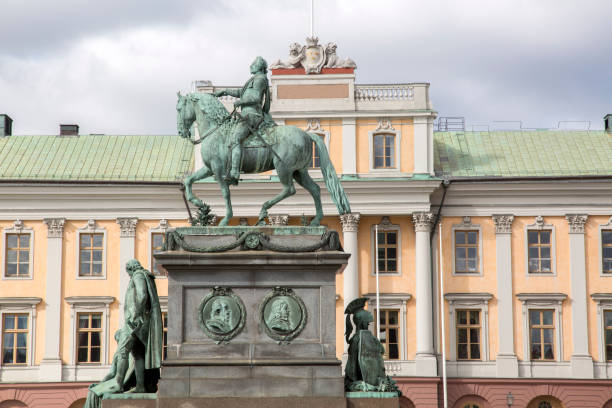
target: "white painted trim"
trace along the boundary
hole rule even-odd
[[[392,276],[402,276],[401,257],[402,247],[400,226],[396,224],[392,224],[387,216],[383,216],[379,224],[372,224],[370,227],[370,233],[371,253],[374,256],[370,256],[371,262],[371,270],[370,275],[375,277],[376,273],[377,252],[376,254],[376,225],[378,225],[378,232],[387,231],[397,231],[397,268],[398,272],[392,273],[379,272],[379,277]]]
[[[75,274],[77,280],[106,280],[106,269],[107,261],[106,263],[107,251],[107,232],[105,228],[99,227],[94,219],[89,219],[86,225],[77,229],[76,240],[76,255]],[[80,237],[81,233],[93,234],[98,233],[103,234],[103,242],[102,265],[102,276],[80,276]]]
[[[489,328],[488,303],[494,296],[488,293],[448,293],[443,296],[447,300],[449,307],[449,311],[450,349],[449,360],[453,362],[470,363],[470,360],[457,360],[456,313],[456,309],[467,310],[479,310],[481,317],[481,359],[475,361],[480,362],[485,362],[490,361],[489,348]]]
[[[598,226],[598,252],[599,272],[601,277],[612,277],[612,273],[603,273],[603,248],[602,231],[607,230],[612,230],[612,215],[606,224],[602,224]]]
[[[16,219],[13,226],[5,228],[2,232],[2,255],[0,259],[2,259],[1,266],[1,274],[2,280],[33,280],[34,270],[33,271],[34,261],[34,230],[30,227],[26,227],[20,219]],[[29,275],[22,277],[8,277],[5,275],[6,259],[7,248],[6,239],[6,234],[30,234],[29,265]]]
[[[399,318],[400,336],[399,334],[400,354],[398,360],[386,360],[389,361],[394,361],[405,360],[408,354],[407,345],[407,310],[406,303],[413,297],[408,293],[379,293],[379,301],[381,309],[389,309],[398,310],[400,319]],[[372,304],[371,311],[375,316],[377,312],[375,305],[375,302],[371,302],[376,299],[376,293],[369,293],[362,296],[368,298],[368,306]],[[373,326],[371,330],[375,330]]]
[[[598,345],[599,357],[598,362],[606,364],[612,366],[612,360],[609,364],[606,359],[605,346],[605,328],[604,311],[612,311],[612,293],[594,293],[590,295],[593,300],[597,303],[597,316],[598,338]]]
[[[380,118],[376,129],[368,132],[368,139],[369,149],[368,153],[369,159],[369,172],[371,173],[388,175],[393,174],[401,174],[401,151],[400,147],[401,135],[401,131],[394,129],[390,118]],[[377,135],[385,135],[383,134],[393,135],[395,142],[394,150],[395,156],[395,166],[392,168],[374,168],[374,137]]]
[[[29,333],[28,336],[28,348],[27,361],[25,365],[15,366],[23,368],[33,366],[35,354],[36,336],[36,320],[37,314],[36,307],[43,299],[36,297],[5,297],[0,299],[0,332],[3,328],[4,316],[5,313],[17,313],[28,314]],[[0,359],[0,367],[3,371],[9,368],[13,368],[13,366],[2,367],[2,359]],[[0,336],[0,350],[2,350],[3,344],[3,336]]]
[[[452,240],[451,252],[452,256],[452,276],[483,276],[484,272],[483,267],[483,244],[482,229],[479,224],[473,224],[471,221],[471,217],[464,215],[462,224],[455,224],[451,226]],[[478,231],[478,246],[479,268],[479,273],[456,273],[455,258],[455,231]]]
[[[563,362],[563,340],[562,311],[562,303],[567,298],[567,294],[555,293],[520,293],[515,295],[522,303],[523,335],[523,362],[529,362],[533,364],[550,363],[550,361],[531,361],[530,356],[530,345],[529,310],[534,309],[555,309],[555,324],[556,330],[555,337],[556,351],[555,362]]]
[[[110,315],[109,308],[110,304],[114,302],[115,298],[111,296],[76,296],[64,298],[71,308],[71,329],[70,352],[70,357],[69,361],[71,366],[79,366],[76,362],[77,346],[76,336],[77,328],[77,313],[102,313],[102,339],[101,362],[98,364],[91,363],[86,365],[104,365],[108,363],[109,335],[109,326]]]
[[[165,234],[170,227],[169,222],[165,219],[161,219],[156,227],[150,229],[147,235],[147,259],[148,267],[149,271],[154,274],[156,278],[162,278],[166,279],[167,276],[160,274],[155,274],[153,270],[153,266],[151,261],[152,257],[151,249],[152,245],[152,239],[153,233],[161,233]]]
[[[557,275],[556,270],[556,241],[555,226],[551,224],[546,224],[542,216],[537,216],[535,219],[534,224],[526,225],[524,228],[524,251],[525,257],[524,264],[526,277],[531,277],[535,276],[540,277],[554,277]],[[529,246],[528,241],[528,231],[537,229],[538,231],[547,230],[551,230],[551,265],[552,273],[529,273],[529,257],[528,250]]]

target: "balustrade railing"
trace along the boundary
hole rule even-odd
[[[355,85],[355,100],[359,102],[363,101],[367,102],[374,101],[395,101],[412,100],[414,97],[414,86],[406,84],[395,84],[391,85]]]

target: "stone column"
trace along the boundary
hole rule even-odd
[[[416,373],[421,376],[437,376],[437,362],[434,351],[433,342],[433,303],[431,261],[430,233],[433,216],[431,212],[418,212],[413,214],[413,220],[415,231],[415,264],[416,286],[416,329],[417,345],[415,361],[416,363]]]
[[[119,326],[121,327],[124,322],[124,306],[125,296],[130,278],[125,269],[127,262],[135,257],[135,235],[138,218],[118,218],[116,220],[120,227],[120,242],[119,265]]]
[[[344,245],[344,251],[351,254],[346,267],[343,273],[343,311],[351,301],[359,297],[359,271],[358,252],[359,248],[358,243],[358,232],[360,217],[360,213],[349,213],[340,216],[343,231]],[[344,353],[348,353],[348,346],[345,341],[345,346]]]
[[[342,174],[357,174],[356,163],[356,118],[343,118],[342,123]]]
[[[496,263],[497,285],[498,311],[498,353],[496,357],[496,369],[498,377],[518,377],[518,362],[514,347],[513,299],[512,272],[512,262],[511,243],[512,233],[511,226],[514,219],[513,215],[504,214],[492,216],[495,227],[496,239]]]
[[[585,226],[588,216],[584,214],[569,214],[565,216],[569,226],[570,285],[572,326],[572,340],[573,350],[571,358],[571,370],[573,378],[594,378],[594,369],[593,362],[588,349],[589,334],[588,327],[586,275],[585,242],[584,234],[585,232]]]
[[[39,375],[39,380],[46,382],[62,382],[62,362],[60,356],[60,336],[59,336],[61,320],[62,290],[62,259],[63,231],[65,222],[65,218],[49,218],[42,221],[48,226],[47,247],[46,278],[45,306],[45,322],[44,353],[43,358],[40,364]]]

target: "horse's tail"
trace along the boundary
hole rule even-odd
[[[326,186],[337,208],[340,215],[352,212],[351,211],[349,201],[341,184],[331,160],[323,139],[319,135],[308,133],[310,139],[314,142],[319,153],[320,161],[320,166]]]

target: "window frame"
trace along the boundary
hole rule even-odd
[[[603,242],[602,235],[603,231],[612,231],[612,215],[608,221],[608,222],[604,224],[600,224],[598,227],[598,251],[599,273],[601,277],[612,277],[612,273],[608,273],[604,272],[603,267]]]
[[[531,331],[535,329],[540,331],[541,335],[543,330],[550,329],[552,328],[554,337],[557,328],[555,324],[554,314],[553,316],[551,328],[542,322],[544,312],[552,312],[553,314],[556,312],[554,309],[546,308],[532,308],[528,310],[529,339],[529,349],[530,355],[533,342],[531,336]],[[557,352],[556,347],[556,338],[552,341],[553,351],[553,359],[541,358],[533,360],[531,361],[545,362],[556,361],[554,358]],[[541,323],[533,327],[530,318],[530,314],[535,311],[539,313]],[[541,357],[545,355],[544,349],[540,351]],[[542,337],[539,343],[540,345],[544,344]],[[531,360],[531,354],[530,357]]]
[[[2,234],[2,259],[1,266],[2,280],[33,280],[34,276],[34,230],[30,227],[26,227],[20,219],[17,219],[12,226],[3,229]],[[29,265],[29,275],[25,276],[6,276],[7,249],[7,234],[30,234]]]
[[[612,365],[612,360],[606,360],[606,351],[605,328],[605,319],[604,312],[608,311],[612,311],[612,293],[593,293],[591,296],[592,300],[596,302],[597,310],[596,309],[597,316],[598,340],[599,362]]]
[[[312,118],[307,120],[307,125],[305,129],[306,132],[313,133],[318,135],[322,137],[329,154],[330,148],[330,137],[331,135],[329,131],[322,128],[319,118]],[[320,167],[312,167],[311,168],[309,164],[308,170],[311,177],[316,178],[322,178],[322,172]],[[312,159],[310,163],[312,165]]]
[[[396,362],[406,360],[408,355],[407,332],[407,303],[412,297],[412,295],[408,293],[379,293],[379,301],[381,310],[386,309],[399,310],[399,359],[389,360],[383,360],[386,362]],[[376,293],[367,293],[362,296],[368,298],[368,310],[370,310],[374,316],[374,321],[376,321],[377,312],[376,305]],[[375,325],[371,325],[370,327],[373,334],[376,336],[376,329]]]
[[[147,246],[148,264],[148,268],[150,272],[154,274],[156,278],[162,278],[166,279],[168,275],[162,274],[164,273],[156,274],[153,270],[153,250],[152,252],[153,235],[161,233],[164,234],[167,232],[170,227],[169,222],[165,219],[161,219],[156,227],[149,229]]]
[[[85,226],[77,229],[76,236],[76,257],[75,272],[77,280],[105,280],[107,277],[107,273],[106,269],[107,264],[106,260],[107,254],[107,233],[106,228],[102,228],[98,226],[95,220],[90,219]],[[102,274],[99,276],[84,276],[80,275],[80,261],[81,247],[80,242],[81,234],[103,234],[102,253]]]
[[[490,361],[489,351],[490,347],[489,342],[489,324],[488,307],[489,301],[494,297],[491,293],[446,293],[444,297],[448,303],[450,332],[450,346],[449,361],[462,363],[477,364]],[[476,310],[480,311],[480,328],[481,359],[466,360],[457,358],[457,342],[458,344],[457,333],[456,314],[457,310]]]
[[[103,364],[102,345],[104,335],[102,326],[103,324],[102,322],[104,318],[103,312],[81,311],[77,313],[77,325],[76,329],[77,343],[78,341],[79,334],[85,332],[89,334],[88,339],[88,359],[91,360],[91,352],[93,348],[91,340],[91,333],[100,333],[100,361],[78,361],[78,356],[79,352],[80,344],[76,344],[76,354],[75,363],[79,365],[99,365]],[[86,327],[88,328],[82,328],[78,326],[78,322],[80,317],[85,315],[89,316],[89,322],[92,323],[92,316],[96,315],[100,315],[100,328]]]
[[[29,331],[27,338],[28,344],[28,348],[26,356],[26,364],[8,364],[6,365],[2,363],[2,358],[0,358],[0,368],[3,370],[17,370],[34,366],[34,359],[35,353],[37,305],[43,300],[37,297],[4,297],[0,299],[0,331],[3,331],[4,317],[5,314],[27,314]],[[3,350],[3,336],[0,336],[0,350]]]
[[[567,295],[560,293],[520,293],[515,296],[522,302],[523,336],[522,334],[523,348],[523,361],[538,364],[548,364],[563,361],[563,328],[562,321],[563,301],[567,299]],[[553,317],[555,328],[554,350],[556,354],[554,360],[532,360],[530,350],[530,332],[529,311],[533,309],[553,309],[555,316]]]
[[[377,128],[368,132],[369,152],[369,173],[401,173],[401,131],[395,129],[392,125],[392,118],[379,118]],[[383,134],[394,135],[394,146],[395,166],[388,168],[378,168],[374,167],[374,136]]]
[[[111,296],[75,296],[65,298],[65,300],[70,306],[71,325],[70,356],[70,365],[83,367],[98,366],[103,366],[108,364],[110,316],[109,310],[110,304],[114,302],[115,298]],[[77,363],[78,344],[77,331],[79,313],[102,313],[101,355],[101,359],[100,363]]]
[[[483,263],[483,246],[482,227],[478,224],[473,224],[470,216],[465,216],[460,224],[453,224],[451,228],[452,240],[452,276],[484,276]],[[456,272],[456,231],[477,231],[478,235],[477,243],[478,247],[477,251],[478,257],[478,264],[479,272],[476,273],[472,272]]]
[[[542,216],[537,216],[533,224],[526,225],[524,229],[524,254],[525,258],[524,262],[525,272],[525,276],[530,277],[557,277],[556,260],[556,237],[555,226],[552,224],[546,224]],[[529,248],[528,235],[529,231],[535,231],[540,231],[547,230],[551,231],[551,273],[529,273]]]
[[[397,232],[397,254],[396,258],[397,266],[397,272],[388,273],[384,272],[379,273],[379,277],[392,276],[402,276],[402,250],[401,227],[397,224],[392,224],[388,216],[383,216],[379,224],[371,224],[371,254],[374,254],[371,257],[371,276],[376,276],[376,267],[378,259],[378,255],[376,251],[377,244],[376,243],[377,238],[376,233],[376,226],[378,226],[378,231],[393,231]]]

